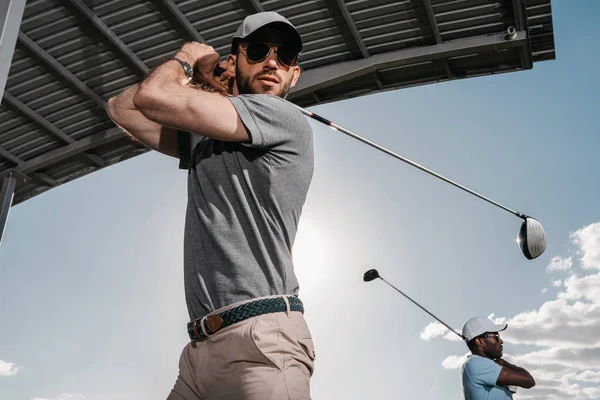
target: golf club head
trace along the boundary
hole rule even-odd
[[[364,273],[363,279],[365,282],[369,282],[376,279],[380,277],[378,272],[376,269],[372,269],[367,271]]]
[[[530,217],[526,217],[521,226],[517,237],[517,241],[522,252],[525,257],[530,260],[534,259],[541,255],[546,250],[546,237],[544,229],[540,222],[535,219]]]

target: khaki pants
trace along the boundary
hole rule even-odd
[[[186,345],[182,352],[179,363],[179,375],[167,400],[310,400],[310,379],[314,370],[315,354],[311,334],[302,313],[288,311],[257,316],[221,329],[205,341]],[[236,303],[211,313],[215,314],[242,303]]]

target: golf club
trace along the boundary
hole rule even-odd
[[[380,276],[376,269],[372,269],[365,272],[362,279],[366,282],[370,282],[378,278],[380,279],[390,286],[409,300],[442,324],[452,332],[459,336],[460,338],[464,340],[463,336],[457,331],[444,322],[438,318],[407,295],[401,291],[393,285]]]
[[[517,236],[517,242],[524,256],[530,260],[537,258],[546,250],[546,237],[544,229],[539,221],[520,212],[515,211],[506,207],[443,176],[433,171],[403,157],[346,129],[319,115],[306,110],[296,105],[297,108],[305,115],[330,127],[377,149],[417,168],[425,172],[457,187],[523,219],[522,223]]]
[[[322,123],[335,130],[339,131],[372,147],[396,158],[425,172],[455,186],[498,207],[522,219],[523,221],[517,235],[517,242],[523,255],[530,260],[537,258],[546,250],[546,237],[544,229],[541,223],[537,220],[520,212],[515,211],[506,207],[443,176],[387,149],[352,132],[319,115],[305,109],[294,104],[304,115]],[[215,70],[215,75],[220,76],[225,70],[217,66]]]

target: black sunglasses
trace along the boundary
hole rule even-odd
[[[496,342],[499,342],[500,338],[500,335],[497,333],[491,333],[487,334],[484,334],[480,336],[486,338],[491,337],[495,338]]]
[[[296,65],[299,55],[299,51],[292,47],[283,45],[279,46],[272,46],[263,42],[253,42],[248,42],[245,46],[246,56],[250,62],[260,62],[266,59],[271,53],[274,47],[276,47],[274,50],[280,63],[289,67]]]

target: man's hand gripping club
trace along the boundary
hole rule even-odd
[[[196,42],[188,42],[183,45],[175,55],[175,58],[185,61],[193,68],[194,75],[190,83],[189,79],[185,83],[202,84],[223,95],[231,95],[234,81],[234,69],[230,67],[229,59],[218,65],[219,56],[213,48],[207,45]],[[214,73],[218,66],[225,71],[218,76]]]

